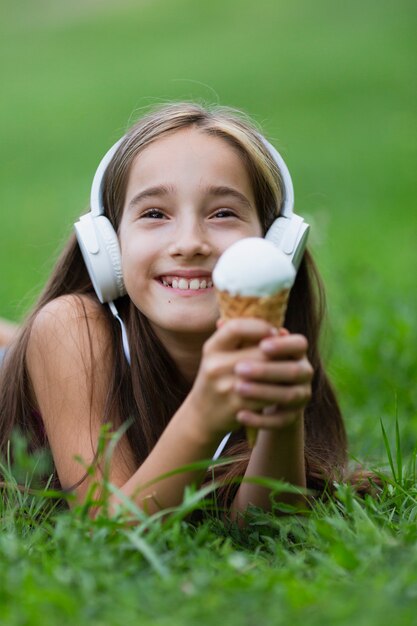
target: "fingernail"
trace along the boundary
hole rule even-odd
[[[251,384],[246,382],[239,380],[235,382],[235,389],[237,393],[241,393],[246,394],[244,393],[249,393],[251,389]]]
[[[246,413],[243,411],[241,411],[237,413],[236,418],[238,422],[243,423],[246,421]]]
[[[267,340],[263,340],[260,344],[260,348],[266,352],[270,352],[275,351],[276,347],[276,343],[273,341],[266,339]]]
[[[235,369],[235,373],[244,375],[246,374],[250,374],[252,370],[252,365],[246,362],[240,362],[236,364]]]

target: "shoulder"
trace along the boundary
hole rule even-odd
[[[100,345],[104,343],[109,336],[108,320],[101,305],[88,296],[71,294],[59,297],[49,302],[40,309],[35,316],[32,323],[29,343],[33,344],[38,340],[52,342],[56,339],[60,342],[70,339],[80,339],[87,333],[97,339],[101,339]]]
[[[106,415],[112,424],[118,424],[120,420],[117,401],[113,403],[114,397],[113,385],[114,367],[111,326],[104,307],[87,296],[70,295],[52,300],[38,311],[33,320],[26,355],[26,360],[33,402],[42,417],[47,436],[61,484],[65,487],[73,486],[85,476],[85,467],[93,463],[97,450],[101,424]],[[130,477],[134,465],[128,444],[123,442],[124,457],[118,455],[116,464],[112,469],[112,475],[121,484]],[[90,482],[85,480],[77,489],[79,494],[84,494]],[[129,461],[129,470],[125,469],[125,456]],[[109,398],[113,401],[109,409]],[[82,465],[77,458],[83,459]]]
[[[101,305],[87,295],[72,295],[62,296],[51,301],[42,307],[36,314],[32,322],[27,349],[27,362],[30,371],[40,365],[54,367],[59,360],[60,370],[65,362],[80,361],[91,366],[102,362],[111,349],[111,338],[108,320]]]
[[[86,295],[74,294],[61,296],[52,300],[42,307],[37,313],[34,319],[32,328],[35,333],[41,331],[47,331],[51,325],[66,323],[77,324],[82,324],[89,320],[99,324],[105,319],[102,306],[92,298]]]

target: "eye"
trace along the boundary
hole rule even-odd
[[[163,212],[156,208],[152,208],[146,211],[140,216],[143,220],[143,218],[158,219],[164,219],[165,216]]]
[[[232,210],[227,208],[223,208],[218,210],[214,213],[214,218],[224,218],[237,217],[236,213]]]

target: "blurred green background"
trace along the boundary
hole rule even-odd
[[[417,234],[416,187],[416,47],[417,5],[413,0],[292,1],[212,0],[206,3],[189,0],[0,0],[1,97],[0,102],[0,180],[1,241],[0,252],[0,315],[19,320],[24,316],[43,284],[75,218],[87,208],[91,180],[101,156],[147,105],[174,99],[194,99],[240,107],[253,116],[282,153],[293,175],[297,210],[313,224],[311,244],[327,287],[331,325],[326,340],[330,371],[341,398],[355,454],[378,459],[381,454],[380,417],[390,429],[398,413],[406,450],[417,442],[417,335],[414,325],[417,306],[415,238]]]

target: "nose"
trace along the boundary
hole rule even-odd
[[[188,259],[198,256],[208,257],[212,251],[212,247],[208,238],[206,230],[203,224],[196,218],[190,216],[188,219],[178,221],[177,226],[174,233],[174,237],[168,247],[168,251],[171,256],[182,257]]]

